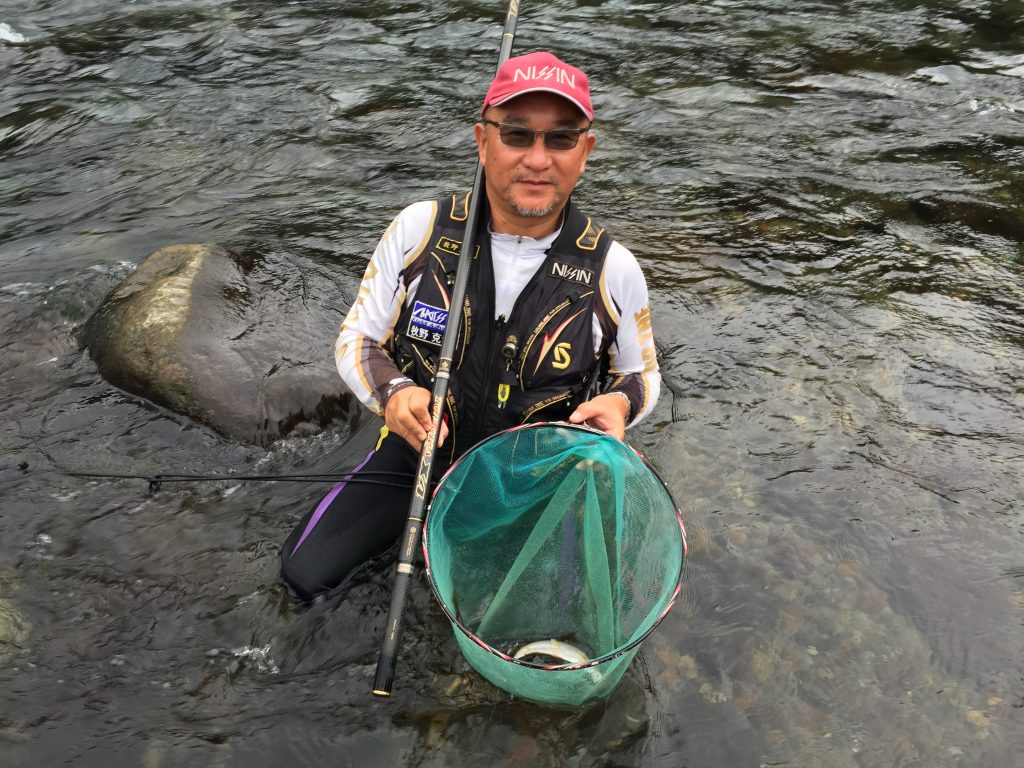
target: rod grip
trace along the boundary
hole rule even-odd
[[[377,667],[373,689],[374,696],[387,697],[391,695],[396,669],[397,655],[401,637],[403,610],[413,575],[402,570],[397,570],[385,632]]]

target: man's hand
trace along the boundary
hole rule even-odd
[[[591,426],[601,431],[620,440],[624,440],[626,421],[630,405],[627,398],[617,394],[609,393],[597,396],[579,405],[575,411],[569,416],[569,421],[576,424],[585,422]]]
[[[403,438],[416,452],[420,451],[431,424],[429,409],[432,395],[430,391],[424,388],[415,386],[407,386],[397,391],[388,399],[384,415],[386,425],[389,431]],[[447,423],[442,421],[437,445],[442,446],[448,433]]]

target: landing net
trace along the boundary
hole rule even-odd
[[[425,525],[424,553],[431,586],[452,623],[462,654],[481,675],[507,692],[544,704],[578,706],[608,695],[620,680],[643,639],[658,625],[680,591],[686,536],[676,505],[661,479],[639,455],[622,442],[588,428],[560,423],[526,425],[495,435],[468,451],[446,474],[435,491]]]

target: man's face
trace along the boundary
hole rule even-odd
[[[576,147],[566,150],[548,149],[539,136],[529,148],[512,147],[502,143],[498,126],[478,123],[475,128],[480,160],[485,169],[488,198],[495,218],[514,224],[530,225],[538,220],[560,213],[585,168],[587,159],[595,143],[595,137],[589,133],[582,133]],[[512,124],[539,131],[586,127],[590,122],[572,103],[554,94],[541,92],[525,94],[500,105],[489,108],[484,116],[486,120]]]

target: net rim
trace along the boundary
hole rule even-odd
[[[435,486],[424,520],[421,547],[424,560],[424,568],[432,593],[447,618],[468,638],[488,653],[505,661],[530,669],[548,671],[575,671],[604,664],[620,657],[635,648],[657,628],[672,608],[682,590],[683,573],[688,550],[685,526],[679,507],[662,476],[650,462],[632,446],[625,442],[621,441],[645,466],[659,482],[668,496],[679,526],[682,555],[674,589],[668,603],[649,628],[632,641],[620,648],[585,662],[546,665],[527,662],[513,657],[493,647],[475,634],[460,621],[448,607],[439,592],[434,578],[428,551],[428,531],[427,524],[434,498],[449,476],[472,452],[491,441],[520,430],[544,427],[560,427],[608,437],[606,433],[587,425],[560,421],[548,421],[518,425],[489,436],[477,442],[449,467]]]

